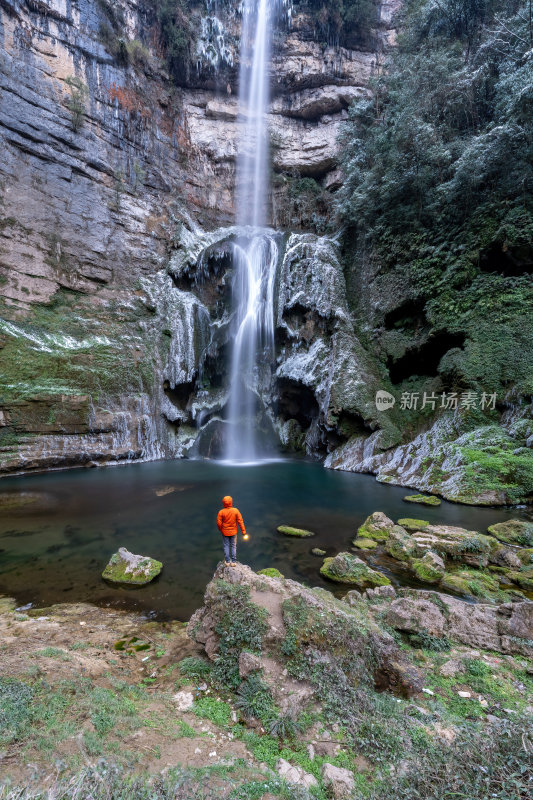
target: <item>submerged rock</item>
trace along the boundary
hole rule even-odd
[[[325,555],[326,553],[326,551],[320,548],[313,548],[311,551],[312,554],[320,557]]]
[[[359,528],[357,534],[357,538],[362,538],[372,539],[376,541],[385,541],[389,535],[394,526],[394,522],[386,516],[383,512],[377,511],[370,515]]]
[[[362,588],[368,586],[380,586],[390,584],[390,580],[381,573],[371,569],[364,561],[349,553],[343,552],[334,557],[325,559],[320,571],[323,576],[340,583],[353,584],[360,586]]]
[[[311,537],[315,535],[313,532],[303,529],[296,528],[289,526],[278,526],[277,531],[285,535],[295,537],[304,538]]]
[[[103,572],[102,576],[105,580],[121,584],[137,586],[145,585],[155,578],[161,571],[163,566],[162,563],[150,557],[133,554],[123,547],[120,547],[118,552],[112,555],[110,560]]]
[[[428,496],[420,494],[413,495],[404,496],[403,500],[408,502],[420,504],[430,506],[439,506],[441,503],[441,499],[437,497],[433,496]]]
[[[519,520],[509,520],[504,522],[495,524],[488,527],[488,532],[499,540],[503,542],[529,547],[533,546],[533,523]]]
[[[362,550],[370,550],[374,549],[378,547],[377,541],[367,538],[358,538],[352,541],[355,548]]]

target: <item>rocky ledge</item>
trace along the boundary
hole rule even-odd
[[[95,796],[104,779],[109,796],[131,796],[132,782],[140,797],[194,797],[207,790],[213,800],[238,797],[287,798],[405,798],[407,789],[426,797],[435,780],[443,793],[461,790],[474,798],[479,775],[487,775],[486,792],[510,785],[526,797],[533,710],[533,603],[521,602],[499,605],[473,605],[436,593],[380,587],[364,592],[349,591],[343,600],[284,578],[274,569],[259,575],[240,563],[233,569],[220,565],[206,589],[204,603],[187,624],[150,621],[139,615],[85,605],[59,605],[44,609],[17,609],[13,601],[0,597],[0,632],[4,648],[0,678],[0,716],[8,721],[2,730],[2,780],[23,797],[22,785],[68,797],[67,788],[77,781],[80,800]],[[58,765],[56,775],[49,770],[50,757]]]

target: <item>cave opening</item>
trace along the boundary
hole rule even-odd
[[[417,299],[408,299],[395,308],[390,310],[385,316],[384,320],[384,324],[387,329],[394,328],[407,328],[410,330],[417,330],[423,328],[427,323],[425,312],[425,300],[421,298]]]
[[[495,242],[480,256],[479,265],[480,271],[484,273],[497,273],[505,277],[515,277],[527,274],[533,271],[533,247],[529,244],[524,244],[523,246],[504,250],[500,243]]]
[[[387,364],[391,381],[395,386],[414,376],[436,377],[440,361],[447,352],[454,348],[463,348],[465,343],[465,334],[461,333],[453,334],[443,331],[430,336],[426,342],[418,347],[409,349],[403,356],[395,361],[389,358]]]
[[[284,421],[291,419],[295,419],[303,429],[307,429],[315,418],[319,416],[319,406],[312,389],[306,386],[300,382],[289,378],[277,378],[275,393],[276,398],[274,406],[275,413]]]

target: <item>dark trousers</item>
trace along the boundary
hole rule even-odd
[[[237,535],[235,534],[231,536],[222,535],[223,541],[224,553],[225,561],[228,562],[232,561],[232,562],[236,563],[236,549]]]

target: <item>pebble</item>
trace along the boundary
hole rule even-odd
[[[196,754],[201,754],[201,749],[197,747],[194,752]]]
[[[466,691],[459,691],[458,694],[460,697],[465,698],[469,698],[471,697],[471,693]]]
[[[425,693],[432,696],[434,695],[434,693],[433,691],[425,687],[421,690]]]

